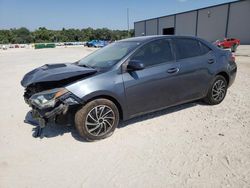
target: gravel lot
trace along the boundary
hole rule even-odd
[[[55,187],[155,187],[250,187],[250,46],[240,46],[236,56],[238,67],[238,74],[235,82],[229,90],[225,100],[218,106],[207,106],[200,102],[190,103],[136,118],[123,123],[110,138],[98,142],[88,143],[81,140],[74,128],[59,126],[48,127],[44,130],[45,138],[41,139],[36,139],[32,137],[34,126],[24,123],[25,118],[29,109],[23,100],[23,89],[19,83],[24,74],[34,68],[48,63],[74,62],[94,50],[82,47],[74,47],[36,50],[30,49],[10,49],[6,51],[0,50],[0,63],[1,67],[0,82],[0,115],[0,188],[25,187],[47,188]]]

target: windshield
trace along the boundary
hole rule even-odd
[[[121,60],[123,58],[138,46],[140,44],[137,42],[115,42],[95,52],[80,60],[78,63],[81,66],[85,66],[95,68],[106,69],[111,67]]]

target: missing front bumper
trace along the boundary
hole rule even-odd
[[[66,104],[60,104],[59,106],[50,111],[45,112],[43,111],[39,111],[36,109],[32,109],[32,117],[38,121],[39,125],[36,129],[33,135],[35,138],[40,137],[40,138],[42,137],[43,127],[44,129],[50,119],[53,119],[54,123],[56,122],[54,121],[56,116],[61,114],[65,114],[68,110],[68,105]]]
[[[79,106],[83,105],[83,103],[80,99],[75,96],[71,94],[67,94],[60,97],[57,101],[54,107],[43,109],[40,108],[33,103],[28,99],[24,96],[25,101],[32,109],[31,114],[33,119],[37,121],[38,121],[39,124],[34,134],[32,135],[35,137],[41,137],[42,132],[43,128],[47,126],[49,124],[54,124],[59,122],[63,120],[66,121],[62,123],[65,123],[67,120],[67,126],[70,121],[71,124],[72,120],[71,119],[74,114],[76,110]]]
[[[68,105],[66,104],[60,104],[60,105],[53,109],[49,111],[44,110],[32,109],[32,117],[37,120],[38,120],[40,128],[44,128],[48,122],[49,119],[53,119],[58,115],[62,114],[66,114],[68,110]]]

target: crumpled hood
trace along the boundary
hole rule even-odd
[[[58,81],[70,78],[77,77],[82,75],[83,77],[97,72],[95,69],[83,67],[79,66],[75,64],[47,64],[43,66],[35,69],[28,73],[24,76],[21,82],[22,87],[26,87],[32,84],[40,83],[45,82],[51,82]]]

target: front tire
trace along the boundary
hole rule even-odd
[[[226,80],[223,76],[219,75],[217,75],[214,79],[210,87],[207,95],[205,99],[204,98],[205,103],[209,104],[210,105],[216,105],[221,103],[224,99],[226,95],[227,91],[228,84]]]
[[[103,139],[108,137],[112,135],[117,126],[119,122],[119,113],[118,109],[115,104],[111,101],[106,99],[96,99],[92,101],[91,101],[84,106],[79,110],[76,112],[75,117],[75,125],[77,130],[81,137],[82,137],[88,141],[93,141]]]

